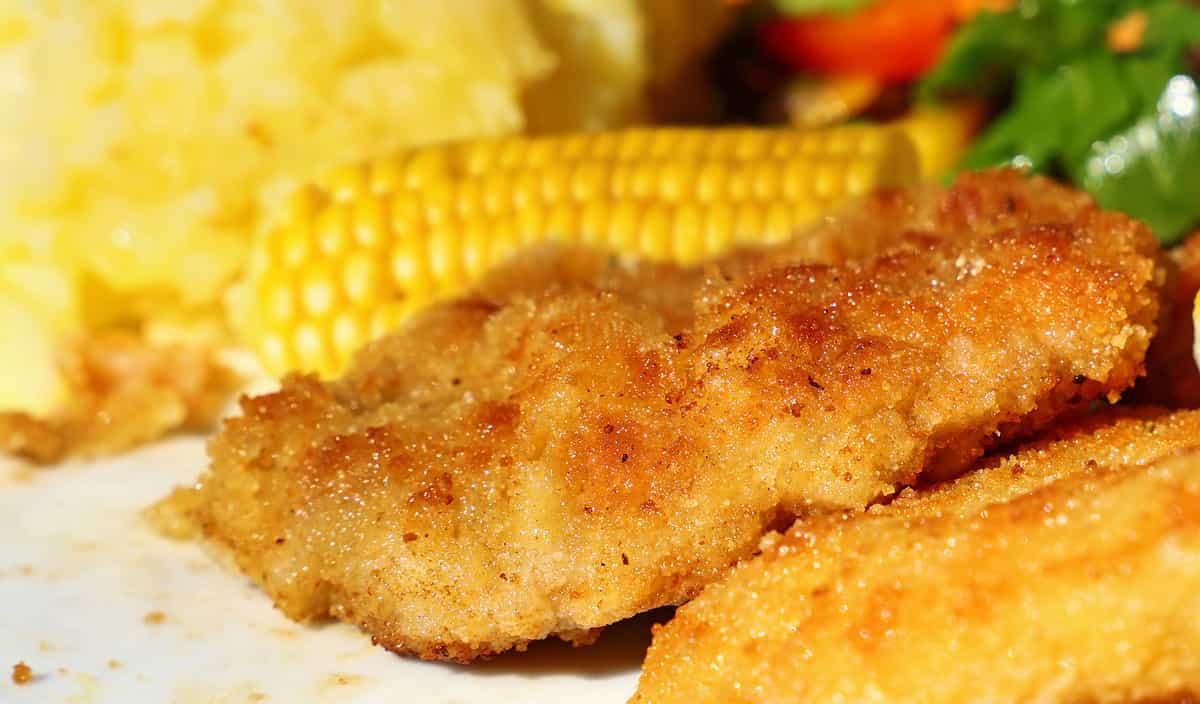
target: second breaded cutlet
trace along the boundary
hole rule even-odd
[[[1200,692],[1200,491],[1200,412],[1135,411],[1101,414],[929,491],[907,491],[890,504],[857,514],[825,516],[797,523],[787,534],[764,538],[763,553],[677,611],[673,620],[656,631],[634,702],[638,704],[796,702],[894,702],[898,704],[1164,701],[1182,692]]]
[[[244,416],[230,420],[211,447],[212,465],[193,488],[179,490],[168,503],[209,538],[230,549],[239,566],[293,619],[337,618],[357,624],[385,647],[430,658],[469,660],[550,636],[586,643],[599,627],[655,607],[686,601],[754,550],[766,529],[798,514],[865,506],[919,479],[954,475],[989,448],[1102,398],[1115,398],[1139,376],[1157,312],[1157,246],[1146,227],[1120,214],[1101,212],[1086,196],[1044,180],[995,172],[964,177],[949,190],[882,194],[804,237],[843,242],[852,255],[836,264],[800,263],[807,245],[718,263],[680,311],[679,282],[666,273],[650,284],[675,293],[662,297],[578,281],[509,297],[495,294],[437,306],[366,351],[343,379],[327,384],[303,375],[287,379],[279,392],[243,401]]]

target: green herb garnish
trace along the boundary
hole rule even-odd
[[[1165,244],[1175,242],[1200,222],[1200,99],[1187,55],[1200,41],[1200,9],[1178,0],[1023,0],[1010,12],[981,14],[954,36],[940,65],[923,81],[922,90],[926,95],[1011,95],[1011,104],[981,136],[963,162],[963,169],[1015,164],[1070,179],[1091,192],[1104,207],[1122,210],[1147,222]],[[1145,30],[1137,47],[1119,54],[1107,45],[1109,27],[1134,12],[1145,12]]]

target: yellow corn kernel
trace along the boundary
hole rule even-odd
[[[444,290],[456,290],[465,282],[462,264],[460,257],[462,252],[460,228],[450,225],[444,225],[430,231],[427,244],[430,269],[434,284]]]
[[[281,329],[291,324],[297,315],[296,297],[288,276],[263,278],[257,286],[257,300],[261,310],[262,320],[269,325]]]
[[[609,225],[608,243],[610,250],[618,252],[630,252],[639,251],[639,238],[641,214],[643,210],[638,204],[631,200],[617,201],[613,206],[613,213]]]
[[[880,187],[906,185],[919,179],[918,155],[903,130],[873,126],[847,126],[825,130],[763,129],[646,129],[540,138],[517,137],[426,147],[361,165],[341,168],[296,195],[277,227],[256,241],[249,272],[252,303],[244,332],[271,373],[310,369],[326,376],[341,372],[354,350],[392,328],[423,305],[459,294],[483,273],[524,246],[543,241],[582,242],[631,257],[690,264],[721,255],[733,248],[784,241],[832,206]]]
[[[472,280],[477,278],[487,271],[488,266],[491,234],[481,222],[473,221],[464,224],[463,233],[463,263],[467,277]]]
[[[368,174],[367,169],[358,165],[348,165],[330,170],[321,184],[332,199],[337,202],[350,202],[358,198],[367,190],[368,180]]]
[[[676,212],[672,228],[668,236],[668,246],[674,247],[670,256],[681,264],[688,265],[696,263],[696,257],[703,248],[692,245],[692,239],[702,235],[701,224],[702,218],[699,206],[691,203],[685,203],[680,206]]]
[[[333,351],[335,357],[344,358],[352,355],[367,337],[366,325],[361,322],[360,317],[356,312],[347,312],[339,315],[333,322],[331,332]]]
[[[668,259],[672,254],[671,229],[672,213],[667,205],[659,204],[651,204],[645,212],[641,224],[641,231],[638,251],[648,258],[658,260]]]
[[[403,162],[397,158],[384,158],[373,162],[369,167],[369,174],[368,183],[370,192],[374,194],[384,194],[393,192],[400,188],[403,178]]]
[[[946,175],[961,161],[982,124],[985,116],[985,109],[981,104],[968,102],[950,105],[923,104],[915,107],[905,116],[891,124],[907,133],[918,153],[924,179],[935,179]]]
[[[363,198],[352,204],[352,234],[356,247],[365,250],[374,250],[384,245],[387,239],[387,231],[385,202],[378,198]]]
[[[732,206],[726,203],[716,203],[706,208],[705,225],[703,231],[704,245],[710,251],[727,251],[733,247],[735,238],[733,225],[734,219],[734,210]]]
[[[323,260],[314,263],[304,274],[301,280],[300,296],[303,309],[307,317],[323,317],[334,312],[335,305],[340,302],[339,294],[341,289],[336,280],[335,269],[329,262]]]
[[[276,334],[267,333],[258,339],[258,353],[260,360],[265,367],[275,369],[289,369],[299,367],[298,361],[292,356],[293,346]]]
[[[356,306],[368,307],[377,301],[385,299],[389,293],[390,286],[385,277],[383,262],[375,252],[366,249],[352,253],[343,266],[341,286],[349,302]]]
[[[333,374],[331,351],[316,321],[309,321],[301,324],[296,328],[293,338],[293,345],[299,365],[304,369],[314,371],[322,375],[329,375]]]
[[[351,234],[350,228],[351,208],[341,205],[344,201],[338,198],[336,204],[321,213],[317,221],[314,235],[316,247],[321,257],[336,257],[346,250]]]

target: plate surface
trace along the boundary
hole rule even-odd
[[[410,703],[525,702],[617,703],[625,701],[634,690],[651,623],[668,617],[661,611],[612,628],[591,648],[574,649],[558,641],[536,644],[525,654],[510,654],[467,667],[404,659],[372,646],[366,636],[343,623],[307,628],[286,620],[248,580],[219,566],[200,545],[174,542],[155,535],[142,520],[139,511],[177,485],[194,479],[206,463],[201,438],[179,438],[112,459],[35,471],[13,465],[0,467],[0,692],[0,703],[172,702],[176,704],[278,702],[367,702]],[[18,660],[29,664],[37,679],[18,688],[8,676]]]

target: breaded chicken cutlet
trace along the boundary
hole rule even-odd
[[[550,636],[586,643],[599,627],[658,606],[683,602],[755,550],[762,533],[782,520],[820,510],[861,508],[928,474],[953,475],[991,446],[1101,398],[1114,398],[1140,374],[1157,312],[1157,245],[1144,226],[1120,214],[1100,212],[1087,197],[1044,180],[997,172],[964,177],[950,190],[882,194],[805,236],[807,244],[717,263],[684,311],[665,297],[575,282],[508,297],[495,293],[435,307],[362,353],[345,377],[330,384],[295,375],[276,393],[243,401],[244,416],[230,420],[211,447],[212,467],[193,488],[179,490],[166,504],[223,546],[289,617],[305,621],[331,616],[358,624],[384,647],[425,657],[466,661]],[[875,242],[876,255],[832,264],[799,263],[821,238],[846,243],[845,252]],[[660,278],[650,285],[678,292],[679,282]]]
[[[853,516],[824,516],[797,523],[786,535],[768,535],[761,555],[738,566],[725,581],[711,586],[656,631],[634,702],[638,704],[790,702],[882,702],[935,704],[968,702],[1128,702],[1154,700],[1200,689],[1200,412],[1135,411],[1092,418],[934,490],[907,491],[890,504]]]

